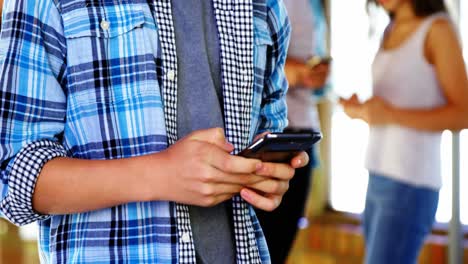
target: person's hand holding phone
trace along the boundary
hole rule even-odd
[[[170,176],[164,181],[166,185],[165,190],[171,190],[166,198],[172,201],[201,206],[210,207],[229,199],[235,195],[240,193],[245,200],[254,206],[263,210],[271,211],[279,205],[284,194],[289,186],[289,181],[294,174],[294,169],[304,166],[308,163],[308,157],[306,153],[301,153],[292,158],[288,163],[271,163],[252,158],[248,158],[230,154],[234,147],[228,143],[221,128],[196,131],[177,142],[164,152],[165,163]]]
[[[327,63],[321,63],[311,68],[307,66],[307,71],[305,71],[302,77],[302,81],[303,87],[314,89],[322,88],[325,85],[329,75],[330,71],[330,65]]]
[[[330,66],[331,58],[326,58],[313,57],[305,62],[300,61],[292,58],[288,58],[286,63],[285,70],[288,81],[292,90],[296,87],[313,89],[317,89],[324,86],[328,78],[330,71]]]
[[[229,199],[238,194],[246,186],[252,185],[268,179],[266,177],[260,176],[263,168],[262,161],[255,159],[250,159],[230,154],[234,148],[225,138],[223,128],[213,128],[204,130],[195,131],[178,141],[159,155],[163,160],[164,168],[158,168],[159,172],[163,170],[164,180],[155,185],[151,183],[157,179],[153,175],[154,167],[148,166],[148,177],[145,193],[149,193],[149,200],[166,200],[206,207],[211,207]],[[150,195],[164,195],[163,197],[153,197]],[[154,186],[159,187],[158,191],[154,190]],[[269,165],[266,169],[271,169]]]
[[[259,176],[264,176],[266,179],[257,183],[245,186],[241,191],[240,194],[242,198],[255,207],[267,211],[272,211],[277,208],[280,204],[284,195],[289,188],[289,181],[293,178],[295,170],[296,169],[303,167],[309,163],[309,155],[305,152],[300,152],[288,163],[275,163],[263,162],[261,168],[257,170],[255,174]]]
[[[252,184],[247,185],[240,191],[241,197],[257,208],[267,211],[272,211],[277,208],[280,204],[284,195],[289,188],[289,182],[294,175],[295,169],[300,168],[308,164],[309,160],[307,153],[303,151],[300,151],[290,159],[281,163],[279,162],[263,162],[261,167],[256,171],[256,175],[265,177],[266,179]],[[254,142],[259,142],[259,138],[265,138],[268,133],[268,131],[256,137]],[[317,138],[312,139],[316,142]],[[249,154],[254,154],[250,152]]]

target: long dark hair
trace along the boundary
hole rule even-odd
[[[416,16],[421,17],[425,17],[433,14],[439,12],[443,12],[447,11],[444,1],[445,0],[411,0],[411,4],[416,15]],[[369,4],[373,4],[378,5],[378,4],[377,0],[368,0],[367,2],[369,6]],[[393,14],[390,14],[391,17],[393,17]]]

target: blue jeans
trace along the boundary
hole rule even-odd
[[[364,232],[366,243],[366,264],[413,264],[417,263],[419,252],[424,242],[425,237],[431,232],[434,221],[437,208],[439,195],[438,191],[427,188],[412,186],[371,172],[368,185],[364,215]]]

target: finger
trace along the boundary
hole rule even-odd
[[[209,196],[220,197],[218,196],[234,195],[240,193],[240,191],[244,188],[246,188],[244,186],[236,184],[217,183],[210,186],[215,190],[211,193],[208,193]]]
[[[232,198],[232,197],[237,194],[232,193],[234,194],[226,194],[217,196],[209,197],[199,200],[196,202],[194,202],[193,205],[204,207],[212,207],[217,205],[223,202]],[[188,204],[192,204],[192,203],[189,202]]]
[[[301,152],[292,159],[290,164],[294,169],[301,168],[305,166],[309,163],[309,155],[305,152]]]
[[[249,174],[255,172],[262,167],[262,162],[257,159],[252,159],[246,158],[239,156],[231,155],[225,152],[221,151],[215,147],[210,151],[210,154],[207,158],[207,162],[213,167],[221,171],[228,173],[240,173]]]
[[[273,195],[269,195],[263,196],[250,189],[245,188],[241,190],[240,194],[242,198],[250,204],[257,208],[267,211],[272,211],[277,208],[280,204],[281,202],[282,196]]]
[[[355,103],[359,103],[359,99],[356,93],[354,93],[349,100],[350,102]]]
[[[328,68],[323,65],[320,65],[316,67],[311,69],[309,72],[310,75],[324,75],[328,73]]]
[[[205,142],[210,143],[219,147],[227,152],[232,152],[234,148],[233,145],[228,142],[227,141],[225,137],[224,130],[221,128],[209,128],[211,129],[199,130],[194,132],[189,135],[188,138],[192,140],[196,140]]]
[[[330,66],[329,63],[323,63],[325,62],[321,63],[316,67],[315,67],[316,69],[321,71],[325,71],[325,72],[329,70]]]
[[[256,174],[262,176],[283,180],[290,180],[293,176],[295,171],[293,167],[292,168],[289,164],[283,163],[263,163],[261,168],[256,171]]]
[[[217,203],[215,204],[218,204],[226,201],[232,199],[233,196],[238,194],[239,192],[231,194],[230,194],[218,196],[216,197],[216,201]]]
[[[344,98],[340,98],[340,103],[344,104],[342,105],[346,105],[353,106],[360,105],[360,103],[358,99],[357,98],[356,94],[353,94],[350,98],[346,99]]]
[[[260,182],[265,181],[272,178],[249,173],[227,173],[219,170],[215,168],[212,168],[216,171],[213,174],[212,178],[206,179],[205,182],[224,184],[231,184],[243,186],[247,186],[256,184]]]
[[[253,174],[238,174],[222,173],[222,174],[219,178],[219,182],[230,184],[235,184],[245,186],[251,186],[270,179],[272,178]]]
[[[254,184],[268,179],[267,177],[255,174],[257,166],[251,169],[247,169],[242,165],[238,167],[238,171],[242,171],[240,172],[228,172],[224,169],[219,169],[211,165],[211,168],[202,175],[200,175],[202,182],[207,183],[212,183],[233,184],[240,185],[244,186]],[[222,153],[220,155],[226,155],[228,154]],[[260,160],[257,162],[261,164]],[[243,171],[248,171],[244,173]]]
[[[251,189],[260,193],[272,195],[284,195],[289,188],[289,181],[271,180],[265,180],[254,184],[246,186]]]

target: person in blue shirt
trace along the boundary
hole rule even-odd
[[[285,96],[288,86],[283,72],[290,31],[289,21],[281,0],[234,1],[171,0],[152,1],[130,0],[7,0],[4,6],[3,27],[0,43],[0,172],[1,212],[12,223],[19,225],[37,222],[39,226],[39,245],[41,261],[47,263],[270,263],[267,247],[252,206],[271,211],[278,206],[295,169],[308,164],[308,155],[302,152],[287,164],[274,164],[232,155],[242,150],[256,137],[266,132],[280,132],[287,125]]]

